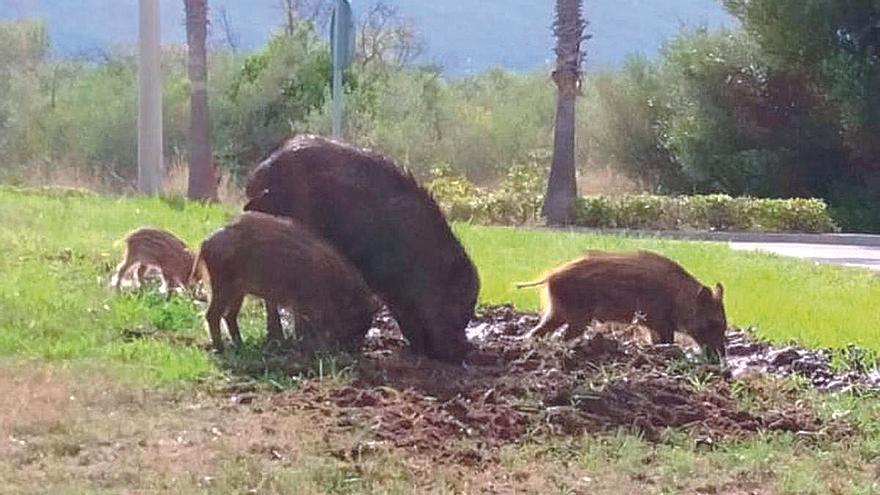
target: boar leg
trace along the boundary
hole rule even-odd
[[[136,263],[131,259],[128,255],[123,262],[118,265],[114,283],[116,289],[120,291],[121,285],[123,280]]]
[[[234,298],[233,295],[226,291],[212,280],[212,296],[206,314],[206,319],[208,324],[213,347],[218,351],[223,351],[224,347],[222,338],[220,325],[221,319],[227,312],[228,307]]]
[[[160,294],[164,294],[170,297],[169,280],[166,276],[164,271],[160,269],[159,275],[161,282],[160,286],[158,290]]]
[[[279,343],[284,341],[284,334],[278,306],[273,301],[265,300],[266,321],[267,327],[267,342],[275,342]]]
[[[584,319],[575,319],[568,322],[568,325],[563,334],[563,340],[571,340],[578,337],[583,333],[588,321],[585,317]]]
[[[668,318],[655,321],[645,321],[652,330],[652,340],[654,344],[674,344],[674,334],[675,326]]]
[[[231,299],[227,307],[224,318],[223,318],[226,323],[227,329],[233,342],[236,347],[242,347],[242,340],[237,319],[243,302],[244,297],[243,293]]]
[[[186,292],[186,284],[178,278],[174,278],[173,280],[172,278],[173,286],[173,290],[179,294],[185,294]]]
[[[463,331],[452,335],[447,335],[435,333],[427,333],[426,345],[426,352],[428,356],[442,361],[460,363],[465,360],[472,348]]]
[[[527,339],[544,337],[546,334],[555,330],[565,322],[558,314],[551,305],[544,314],[540,322],[530,331],[525,336]]]
[[[144,279],[145,279],[147,270],[148,270],[148,266],[143,263],[139,264],[137,269],[134,273],[134,277],[133,278],[135,286],[139,288],[142,284]]]
[[[401,331],[409,342],[411,351],[418,354],[425,354],[426,350],[426,341],[423,329],[418,319],[411,313],[407,311],[392,311]]]

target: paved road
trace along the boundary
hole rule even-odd
[[[867,268],[880,272],[880,246],[837,245],[830,244],[783,243],[777,242],[730,242],[732,249],[751,251],[757,250],[785,256],[808,259],[819,262]]]
[[[574,228],[565,230],[576,232],[636,237],[661,238],[702,241],[727,242],[733,249],[748,251],[763,251],[778,255],[812,260],[818,262],[866,268],[880,273],[880,235],[864,234],[809,234],[787,233],[725,232],[665,231],[613,229]]]

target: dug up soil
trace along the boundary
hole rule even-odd
[[[337,452],[342,457],[361,455],[365,449],[384,447],[406,449],[438,461],[477,464],[493,456],[500,446],[542,437],[568,437],[624,429],[658,443],[673,434],[684,434],[708,446],[724,440],[749,437],[759,432],[787,432],[809,439],[846,436],[852,432],[842,421],[823,422],[805,401],[762,398],[762,389],[742,386],[754,376],[798,375],[806,388],[871,390],[880,388],[876,371],[836,373],[827,354],[793,347],[778,348],[756,341],[746,332],[731,330],[728,344],[729,356],[725,366],[703,364],[680,345],[654,346],[647,342],[645,330],[635,325],[599,325],[588,330],[583,336],[567,342],[554,338],[531,340],[523,337],[537,323],[537,315],[521,313],[506,305],[482,310],[468,328],[468,336],[478,351],[462,366],[439,363],[411,354],[393,319],[386,313],[378,315],[353,370],[353,381],[331,387],[324,383],[307,383],[297,391],[274,395],[270,406],[279,411],[318,411],[330,432],[365,432],[366,440]],[[748,408],[742,396],[745,389],[757,397]]]

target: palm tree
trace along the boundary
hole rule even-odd
[[[208,21],[207,14],[207,0],[184,0],[188,49],[188,73],[191,85],[191,114],[189,144],[189,174],[187,198],[199,200],[217,200],[217,179],[212,157],[207,88],[206,38]]]
[[[577,193],[575,158],[575,107],[576,99],[580,92],[582,52],[581,43],[587,39],[584,33],[586,25],[582,13],[582,0],[557,0],[554,33],[557,39],[556,54],[556,68],[552,74],[553,79],[558,89],[553,158],[542,213],[547,219],[549,225],[571,224]]]

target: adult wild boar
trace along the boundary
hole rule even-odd
[[[655,334],[654,342],[673,343],[674,331],[679,330],[688,334],[709,353],[723,355],[727,324],[723,301],[723,287],[718,283],[714,290],[703,285],[677,263],[665,257],[650,252],[618,253],[591,251],[586,256],[555,269],[542,280],[527,284],[518,284],[518,288],[546,285],[547,307],[540,323],[530,332],[530,336],[542,336],[568,322],[567,338],[575,336],[592,320],[630,322],[636,314],[643,314],[646,324]]]
[[[305,134],[286,141],[254,170],[247,185],[248,202],[245,209],[292,217],[306,224],[330,242],[360,270],[365,280],[390,308],[414,351],[447,361],[462,361],[470,349],[465,336],[465,328],[473,314],[479,288],[477,271],[464,249],[451,230],[438,206],[429,193],[408,173],[383,156],[332,140]]]
[[[308,328],[304,339],[352,350],[356,349],[369,328],[374,314],[379,308],[378,302],[356,269],[331,246],[307,228],[292,220],[255,212],[245,213],[207,238],[202,244],[192,269],[191,280],[202,279],[211,288],[210,301],[206,316],[214,349],[223,349],[219,320],[224,319],[233,342],[240,346],[241,340],[237,318],[244,297],[247,293],[266,300],[268,330],[272,338],[274,318],[275,331],[280,332],[276,305],[290,309]]]

